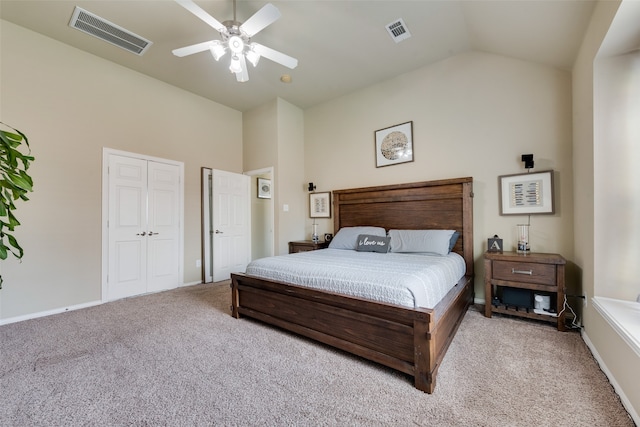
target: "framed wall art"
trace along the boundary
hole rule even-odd
[[[257,178],[257,196],[258,198],[269,199],[271,198],[271,180],[263,178]]]
[[[310,212],[310,218],[331,218],[331,207],[330,192],[322,192],[320,193],[311,193],[309,202]]]
[[[375,131],[376,167],[382,167],[402,163],[414,161],[413,150],[412,127],[412,121]]]
[[[540,172],[499,176],[499,185],[500,215],[512,215],[551,214],[555,213],[553,189],[553,170]]]

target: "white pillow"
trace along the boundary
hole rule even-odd
[[[335,249],[341,249],[356,250],[358,236],[361,234],[366,234],[384,237],[386,236],[386,232],[384,228],[380,227],[366,226],[361,226],[357,227],[345,227],[341,228],[331,241],[328,248]]]
[[[397,252],[412,253],[416,252],[427,253],[433,253],[446,256],[449,252],[451,238],[455,230],[389,230],[389,237],[391,237],[390,247],[391,246],[390,252]]]

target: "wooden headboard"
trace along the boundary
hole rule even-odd
[[[473,276],[474,263],[473,254],[473,179],[469,177],[461,178],[341,190],[333,191],[334,221],[334,233],[342,227],[369,225],[383,227],[387,229],[454,229],[462,234],[453,250],[465,258],[467,276]]]

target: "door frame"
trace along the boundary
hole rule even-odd
[[[102,237],[101,280],[101,301],[104,303],[108,301],[108,297],[109,245],[108,223],[109,215],[109,178],[108,174],[109,162],[109,156],[114,155],[174,165],[179,168],[180,179],[179,192],[179,206],[178,210],[179,218],[178,279],[177,287],[183,286],[184,278],[184,163],[182,162],[135,153],[103,147],[102,162],[102,217],[101,221]]]
[[[271,256],[275,255],[275,245],[276,227],[275,229],[276,220],[275,215],[276,211],[275,207],[276,205],[275,200],[277,192],[277,186],[275,185],[274,168],[273,166],[265,168],[243,172],[247,176],[254,177],[266,174],[270,174],[272,183],[271,190],[272,194],[270,207],[271,211],[271,231],[272,229],[270,247],[271,245]],[[251,238],[253,239],[253,230]],[[252,216],[253,218],[253,211]]]

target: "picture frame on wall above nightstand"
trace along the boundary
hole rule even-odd
[[[310,218],[331,218],[331,205],[330,192],[321,192],[319,193],[312,193],[308,196],[310,196],[309,202]]]
[[[499,176],[499,187],[500,215],[521,215],[544,214],[555,214],[553,186],[553,170],[549,170],[540,172]]]

